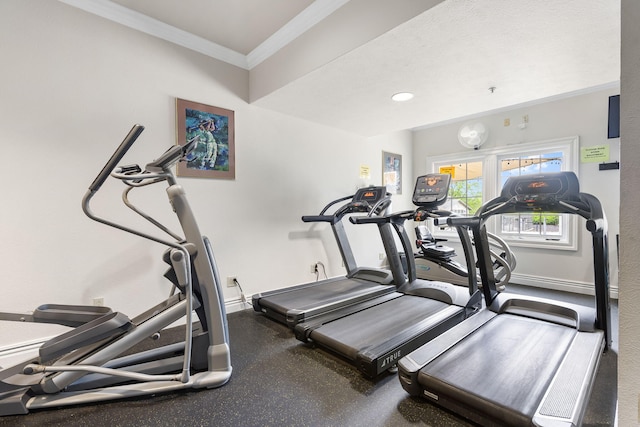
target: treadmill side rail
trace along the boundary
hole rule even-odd
[[[440,335],[401,359],[398,363],[399,379],[402,386],[410,395],[417,396],[423,396],[423,387],[419,385],[417,377],[420,370],[429,363],[494,318],[497,314],[487,309],[482,309],[478,313],[456,325],[444,333]]]
[[[566,355],[554,377],[533,418],[533,424],[539,426],[580,426],[591,392],[593,381],[589,380],[595,376],[605,345],[604,332],[599,331],[591,333],[577,333]]]
[[[304,322],[300,322],[293,326],[295,338],[303,342],[310,342],[309,335],[316,329],[327,323],[373,307],[403,296],[403,294],[396,292],[392,292],[368,299],[356,304],[336,308],[332,310],[327,310],[326,312],[313,317],[304,318]]]

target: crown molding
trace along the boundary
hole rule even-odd
[[[323,20],[348,2],[350,0],[315,0],[312,4],[277,31],[247,55],[247,61],[249,69],[251,69],[258,65],[314,26]]]
[[[128,27],[162,39],[203,54],[223,61],[241,68],[248,69],[247,61],[244,55],[195,35],[172,26],[107,0],[58,0],[64,3]]]
[[[235,51],[130,9],[108,0],[58,0],[63,3],[139,31],[244,69],[249,70],[261,63],[339,8],[350,0],[317,0],[295,17],[246,56]]]

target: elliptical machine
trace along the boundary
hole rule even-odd
[[[83,210],[88,217],[96,221],[166,246],[163,260],[171,266],[164,276],[173,283],[172,296],[132,319],[104,307],[61,305],[42,305],[31,315],[0,313],[0,320],[54,323],[75,328],[46,342],[39,348],[39,356],[0,371],[0,416],[23,414],[34,408],[46,408],[131,397],[189,388],[214,388],[226,384],[231,376],[231,369],[225,308],[219,277],[209,240],[201,235],[194,215],[189,206],[184,189],[177,182],[171,168],[193,149],[194,143],[172,147],[142,170],[138,165],[116,167],[143,130],[143,126],[135,125],[111,157],[89,188],[83,199]],[[135,212],[169,235],[172,239],[160,238],[94,215],[90,208],[90,201],[109,176],[122,181],[127,187],[123,193],[123,202]],[[183,236],[175,233],[130,203],[127,195],[135,188],[167,182],[169,201],[179,220]],[[186,321],[184,341],[125,356],[120,356],[145,339],[152,336],[184,317]],[[193,309],[201,322],[199,330],[194,332]]]
[[[414,254],[417,277],[421,279],[440,281],[461,285],[467,285],[469,278],[469,267],[454,260],[457,255],[454,248],[441,244],[447,239],[436,239],[427,226],[422,223],[415,227],[416,239],[416,247],[419,251]],[[487,233],[497,290],[503,291],[510,280],[512,271],[516,268],[516,258],[507,243],[495,234]],[[435,211],[420,210],[416,215],[415,220],[422,222],[432,218],[435,225],[446,225],[446,218],[452,216],[452,212],[439,210]],[[476,274],[478,286],[482,286],[479,271],[474,264],[472,271]],[[468,233],[466,227],[457,227],[458,235],[462,232]]]

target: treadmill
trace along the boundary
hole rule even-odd
[[[582,421],[602,353],[611,346],[608,260],[607,221],[597,197],[579,191],[579,182],[573,171],[511,177],[504,184],[501,196],[483,205],[474,218],[449,218],[450,225],[466,224],[472,228],[483,282],[483,292],[487,308],[399,361],[399,379],[404,389],[413,396],[421,396],[428,401],[446,408],[481,425],[538,426],[579,426]],[[532,213],[542,212],[575,214],[586,219],[586,228],[592,234],[595,292],[595,308],[547,299],[497,292],[489,261],[485,222],[492,215],[508,213]]]
[[[352,306],[338,313],[334,312],[297,325],[294,329],[296,337],[303,342],[311,342],[345,359],[356,366],[365,376],[373,379],[387,371],[393,371],[399,359],[478,311],[483,298],[478,290],[475,275],[469,275],[469,287],[442,282],[417,279],[414,257],[406,257],[408,278],[394,293],[385,295],[356,306]],[[417,216],[421,217],[427,211],[433,214],[446,200],[450,182],[450,174],[430,174],[417,178],[412,200],[419,210],[401,212],[381,217],[352,218],[355,223],[374,223],[380,226],[391,224],[400,238],[405,253],[412,253],[412,244],[404,227],[404,222]],[[466,254],[472,254],[469,233],[464,229],[460,234]],[[396,249],[393,265],[401,263]],[[468,265],[474,265],[474,258],[467,258]]]
[[[382,186],[372,186],[359,189],[355,194],[337,199],[326,205],[318,215],[301,217],[304,222],[328,222],[331,226],[339,248],[344,265],[347,271],[346,275],[256,294],[251,298],[254,311],[262,313],[272,319],[285,324],[292,328],[299,323],[332,311],[395,291],[394,276],[389,270],[374,268],[363,268],[357,266],[342,220],[348,215],[355,213],[377,215],[385,213],[391,202],[391,194]],[[388,225],[380,229],[385,250],[393,244],[393,232]],[[396,278],[400,277],[396,272]]]

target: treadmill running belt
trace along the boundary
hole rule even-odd
[[[325,324],[311,333],[311,338],[316,342],[324,345],[355,361],[358,353],[362,352],[373,345],[388,342],[401,335],[409,329],[413,330],[420,327],[420,322],[428,318],[433,314],[450,307],[450,305],[442,302],[425,298],[405,295],[351,315]]]
[[[292,309],[303,311],[313,309],[351,299],[369,295],[374,296],[385,293],[395,287],[388,285],[380,285],[361,279],[355,279],[341,278],[336,280],[324,282],[319,282],[318,286],[310,286],[299,289],[272,295],[261,300],[262,305],[284,313]]]
[[[463,401],[465,406],[475,408],[475,413],[501,420],[509,425],[530,425],[531,420],[552,378],[577,331],[573,328],[509,314],[501,314],[493,319],[462,342],[420,370],[418,380],[426,390],[424,395],[452,402],[456,407]]]

